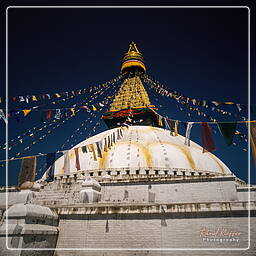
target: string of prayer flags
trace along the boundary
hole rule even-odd
[[[49,153],[47,154],[46,155],[46,169],[48,170],[47,177],[46,181],[52,181],[54,180],[55,164],[56,157],[56,153]]]
[[[27,157],[23,158],[21,162],[21,166],[19,174],[19,179],[18,184],[19,188],[24,182],[28,181],[33,182],[35,181],[36,171],[36,160],[37,160],[36,156],[30,156],[32,157]]]
[[[169,91],[169,88],[165,89],[165,86],[160,84],[157,80],[157,83],[155,82],[146,75],[142,76],[144,82],[146,82],[150,89],[153,89],[158,93],[163,96],[170,97],[174,99],[180,103],[188,108],[188,109],[196,112],[198,116],[210,117],[208,115],[199,110],[196,106],[201,106],[207,108],[211,107],[210,108],[213,112],[214,110],[223,115],[229,115],[229,116],[233,115],[238,118],[242,118],[242,120],[246,120],[246,117],[235,114],[232,113],[218,108],[219,105],[233,105],[238,107],[239,113],[242,109],[242,106],[249,106],[245,104],[236,104],[233,102],[229,101],[225,102],[211,101],[192,99],[188,98],[189,97],[184,96],[177,92],[172,90]],[[188,102],[189,103],[191,103],[194,107],[189,106]],[[182,110],[181,107],[180,110]]]
[[[76,169],[78,170],[82,169],[80,168],[80,164],[79,155],[78,148],[74,148],[76,161]]]
[[[236,131],[237,122],[221,122],[221,123],[217,123],[219,130],[221,134],[224,138],[225,141],[228,147],[229,146],[232,144],[234,135]]]
[[[185,145],[190,146],[190,135],[193,124],[193,122],[188,122],[186,131],[185,144]]]
[[[63,92],[58,92],[50,94],[31,95],[23,96],[25,95],[17,96],[10,96],[9,98],[11,102],[20,102],[29,103],[30,101],[49,100],[56,98],[61,98],[80,95],[87,93],[87,91],[96,93],[97,90],[100,91],[103,89],[108,88],[111,86],[109,85],[114,85],[118,83],[124,76],[120,75],[114,79],[96,86],[91,86],[89,90],[85,88],[83,89],[76,90]],[[0,103],[2,103],[6,102],[6,98],[2,97],[0,97]]]
[[[202,139],[203,149],[203,153],[206,152],[212,152],[216,149],[212,135],[211,127],[206,122],[202,122],[201,124],[202,128]]]

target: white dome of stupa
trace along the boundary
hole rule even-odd
[[[120,128],[116,128],[105,131],[87,139],[77,145],[69,151],[70,174],[74,174],[78,172],[88,172],[94,170],[102,170],[111,169],[115,170],[128,169],[148,169],[183,170],[193,170],[207,172],[219,175],[232,174],[228,167],[218,158],[214,154],[207,152],[203,153],[203,148],[199,145],[191,141],[190,146],[184,145],[185,137],[180,135],[176,136],[172,136],[169,130],[148,126],[131,126],[128,128],[123,128],[123,134],[122,138],[116,141],[110,149],[106,153],[102,148],[102,157],[97,157],[96,161],[92,152],[83,153],[81,146],[87,145],[102,141]],[[64,170],[64,155],[55,162],[55,176],[61,175],[65,175]],[[80,165],[80,171],[76,167],[76,160],[74,148],[78,148]],[[45,173],[43,179],[47,178]]]

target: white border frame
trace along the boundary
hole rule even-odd
[[[250,249],[250,196],[250,181],[251,183],[250,174],[250,124],[249,122],[248,131],[248,195],[248,247],[244,248],[179,248],[104,248],[100,249],[92,248],[18,248],[8,248],[8,213],[7,209],[8,203],[8,196],[7,187],[6,188],[6,229],[6,249],[13,251],[47,251],[51,250],[58,251],[231,251],[242,251]],[[80,8],[97,9],[102,8],[113,9],[132,8],[130,9],[139,8],[148,8],[152,9],[155,8],[159,9],[166,8],[206,8],[246,8],[248,11],[248,118],[250,121],[250,8],[247,6],[8,6],[6,9],[6,113],[8,113],[8,9],[23,8]],[[6,124],[6,160],[8,159],[8,116],[6,116],[7,121]],[[8,185],[8,161],[6,161],[6,187]]]

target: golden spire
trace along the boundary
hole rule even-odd
[[[125,79],[120,88],[118,92],[115,96],[112,103],[111,102],[109,111],[105,112],[102,117],[104,121],[109,128],[117,127],[129,121],[131,125],[151,125],[156,126],[157,118],[155,112],[151,109],[156,107],[150,103],[149,97],[144,87],[140,78],[140,75],[146,71],[143,55],[139,52],[136,45],[133,41],[129,47],[128,52],[124,55],[121,69],[121,73],[124,74]]]

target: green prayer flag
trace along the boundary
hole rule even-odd
[[[85,145],[86,146],[82,146],[82,151],[83,153],[87,153],[87,146]]]
[[[234,135],[236,130],[236,127],[237,123],[235,122],[230,123],[232,122],[228,123],[217,123],[218,125],[218,129],[219,127],[220,132],[224,138],[225,141],[228,146],[230,146],[232,144]]]

